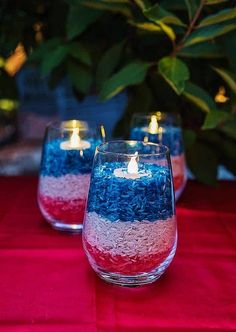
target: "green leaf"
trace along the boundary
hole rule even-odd
[[[222,68],[212,67],[221,77],[228,85],[235,94],[236,94],[236,79],[234,75],[228,71]]]
[[[149,6],[150,8],[150,2],[147,0],[134,0],[134,1],[139,8],[143,11],[147,9]]]
[[[227,0],[206,0],[206,3],[204,4],[209,5],[214,5],[223,3],[229,1]]]
[[[124,45],[124,41],[112,47],[105,52],[102,57],[98,64],[96,75],[96,82],[98,87],[101,87],[102,83],[110,77],[110,76],[116,68],[119,62]]]
[[[93,23],[103,14],[103,12],[99,10],[92,10],[88,8],[81,6],[71,6],[69,10],[67,25],[67,36],[69,40],[70,40],[78,36],[83,32]]]
[[[217,179],[218,160],[218,156],[216,154],[211,148],[204,144],[197,141],[193,144],[192,148],[187,150],[186,153],[188,165],[190,169],[199,181],[209,185],[213,185],[216,183]]]
[[[108,99],[114,96],[120,92],[128,86],[133,85],[135,85],[141,83],[144,79],[146,75],[148,69],[150,65],[146,63],[140,61],[136,61],[127,65],[115,74],[102,85],[102,88],[100,93],[100,97],[104,100]]]
[[[67,45],[62,45],[54,49],[47,53],[47,56],[44,57],[42,62],[41,71],[43,76],[46,76],[64,60],[68,52],[68,48]]]
[[[220,128],[220,132],[221,131],[225,134],[231,138],[234,138],[232,139],[236,140],[236,119],[231,119],[230,121],[226,121]]]
[[[190,76],[188,67],[187,66],[184,62],[174,57],[165,57],[160,60],[158,64],[158,68],[159,72],[167,82],[174,90],[179,96],[184,90],[185,86],[185,81],[189,79]]]
[[[80,2],[82,3],[81,4],[89,8],[94,9],[106,11],[110,11],[115,13],[119,13],[129,18],[133,16],[132,15],[129,5],[129,3],[123,3],[112,1],[108,1],[92,0],[94,1],[89,0],[89,1],[84,0]]]
[[[78,60],[82,63],[86,65],[91,66],[92,64],[92,62],[90,54],[88,51],[81,43],[77,42],[73,42],[68,45],[69,49],[69,54],[74,58]]]
[[[159,4],[155,4],[155,5],[149,8],[143,12],[146,17],[150,20],[157,24],[159,24],[159,22],[161,22],[168,25],[171,24],[173,24],[179,26],[185,26],[185,25],[177,16],[161,7]]]
[[[224,57],[224,53],[219,45],[214,42],[210,41],[206,42],[205,42],[192,45],[188,47],[185,47],[178,51],[178,56],[192,58],[219,58]]]
[[[171,27],[160,21],[159,24],[161,28],[161,29],[173,42],[176,38],[176,36],[174,31]]]
[[[236,22],[231,22],[233,23],[223,23],[205,27],[194,31],[186,40],[184,44],[186,46],[187,46],[198,43],[207,41],[220,36],[229,32],[236,29]]]
[[[185,3],[188,10],[189,21],[193,21],[192,20],[199,6],[200,2],[199,0],[185,0]]]
[[[217,110],[212,110],[206,115],[204,123],[202,127],[202,129],[213,129],[217,127],[217,126],[221,124],[229,118],[229,113],[223,111]]]
[[[118,4],[116,3],[123,4],[129,4],[129,0],[102,0],[103,2],[108,3],[115,3]]]
[[[187,149],[191,148],[195,141],[197,136],[195,132],[196,131],[194,131],[190,129],[184,129],[183,132],[183,136],[185,148]]]
[[[218,23],[235,18],[236,16],[236,6],[235,8],[231,8],[223,10],[217,13],[218,14],[211,15],[205,18],[199,23],[198,27],[202,27]]]
[[[137,27],[139,29],[147,31],[157,32],[161,32],[162,30],[159,26],[153,23],[148,22],[138,23],[135,22],[131,20],[130,20],[127,22],[133,26]]]
[[[61,40],[58,38],[53,38],[40,44],[40,46],[33,50],[33,51],[28,58],[28,62],[40,60],[44,57],[46,56],[47,57],[49,51],[54,50],[54,49],[61,45]]]
[[[185,91],[183,93],[184,96],[194,104],[199,107],[199,108],[205,112],[210,112],[211,109],[215,109],[216,107],[216,105],[210,95],[204,90],[198,86],[192,83],[188,82],[187,82],[185,87]]]
[[[5,62],[5,60],[1,55],[0,58],[0,68],[4,68],[6,60]]]
[[[234,31],[233,31],[222,38],[221,39],[222,46],[223,48],[230,65],[231,68],[236,76],[236,55],[235,57],[236,51],[236,35]]]
[[[68,64],[68,75],[76,89],[80,92],[84,94],[88,94],[90,91],[93,78],[91,74],[88,70],[88,69],[83,67],[83,66],[75,64],[74,62],[70,61]]]
[[[185,5],[183,0],[162,0],[161,3],[162,7],[166,8],[164,9],[173,10],[185,10]]]

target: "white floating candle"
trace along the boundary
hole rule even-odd
[[[81,140],[80,136],[79,135],[79,128],[73,128],[71,138],[70,136],[70,140],[66,141],[60,143],[60,148],[64,150],[82,150],[89,149],[91,146],[90,142],[89,142],[85,140]]]
[[[113,174],[117,177],[125,178],[134,180],[148,175],[147,173],[139,173],[138,168],[138,163],[136,160],[136,159],[138,156],[138,152],[135,152],[135,154],[131,159],[128,164],[127,170],[126,170],[122,168],[118,168],[114,170]]]

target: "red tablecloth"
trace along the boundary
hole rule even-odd
[[[236,186],[234,182],[223,183],[217,188],[208,188],[194,182],[189,183],[177,207],[179,235],[179,242],[176,256],[168,270],[156,283],[145,287],[129,289],[110,285],[98,279],[89,266],[81,246],[81,236],[62,234],[51,229],[43,220],[37,207],[36,200],[37,178],[20,178],[0,178],[0,327],[0,331],[26,332],[30,331],[51,332],[71,331],[100,332],[111,332],[182,331],[236,331]]]

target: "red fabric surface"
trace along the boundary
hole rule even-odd
[[[185,331],[236,331],[236,182],[223,182],[216,188],[205,187],[195,182],[188,183],[187,187],[177,206],[179,241],[176,256],[166,273],[155,283],[145,287],[129,289],[107,284],[99,279],[89,267],[81,246],[81,235],[66,235],[55,231],[43,221],[37,206],[36,197],[37,179],[29,177],[9,178],[1,177],[0,182],[0,326],[0,331],[13,332],[60,332],[64,331],[107,332]]]

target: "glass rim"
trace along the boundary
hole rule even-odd
[[[179,120],[181,120],[180,114],[176,112],[170,112],[156,111],[158,112],[142,113],[133,113],[132,117],[133,119],[137,117],[137,118],[150,119],[153,115],[157,116],[157,118],[160,116],[160,119],[157,119],[158,121],[160,120],[164,120],[168,118],[168,117],[171,118]]]
[[[138,153],[138,156],[141,157],[159,156],[163,155],[164,156],[168,156],[170,155],[170,151],[168,147],[167,146],[163,144],[159,144],[150,142],[146,142],[135,140],[112,140],[103,143],[96,147],[96,151],[99,153],[111,155],[126,156],[131,157],[135,156],[135,153],[121,153],[123,152],[106,151],[101,149],[106,145],[110,145],[120,143],[125,143],[129,144],[131,143],[135,144],[140,143],[144,146],[147,145],[151,146],[150,145],[154,146],[158,148],[162,148],[165,150],[164,151],[153,153]]]
[[[47,124],[46,128],[49,129],[58,130],[71,131],[76,128],[78,128],[83,131],[84,130],[86,130],[91,129],[88,122],[86,121],[81,120],[77,119],[71,119],[67,120],[57,120],[51,121]],[[80,124],[83,126],[79,126],[77,125],[73,127],[73,125],[70,126],[66,126],[66,122],[69,125],[69,123],[73,123],[74,120],[77,123],[75,124]]]

